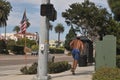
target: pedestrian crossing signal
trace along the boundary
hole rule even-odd
[[[54,4],[42,4],[41,7],[41,13],[40,11],[41,15],[42,16],[46,16],[49,20],[53,21],[56,20],[57,13],[53,5]]]

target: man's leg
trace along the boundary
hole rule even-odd
[[[79,52],[78,50],[73,50],[72,52],[73,60],[74,58],[72,68],[71,70],[73,75],[75,74],[75,70],[77,66],[79,55],[78,56]]]
[[[76,69],[77,65],[78,61],[77,63],[77,60],[74,60],[74,71]]]
[[[77,66],[77,62],[78,64],[77,60],[74,59],[73,62],[72,69],[71,69],[73,76],[75,73],[76,68]]]

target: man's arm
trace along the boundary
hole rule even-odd
[[[81,54],[83,54],[84,49],[84,45],[82,41],[81,42]]]
[[[73,48],[73,39],[70,43],[70,48]]]
[[[83,52],[84,49],[84,45],[82,41],[81,43],[81,49]]]

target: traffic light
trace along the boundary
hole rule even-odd
[[[54,4],[42,4],[41,7],[41,16],[46,16],[49,20],[53,21],[56,20],[57,13],[53,5]]]
[[[51,12],[47,12],[50,14],[47,14],[47,18],[52,21],[56,20],[57,14],[57,13],[54,7],[50,10],[49,9],[47,10]]]
[[[40,11],[41,16],[46,16],[46,9],[47,5],[45,4],[41,4],[41,11],[40,9],[41,13]]]

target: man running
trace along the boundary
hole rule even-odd
[[[72,74],[75,75],[75,70],[77,66],[78,61],[80,57],[80,54],[83,50],[83,44],[81,40],[80,39],[81,34],[77,34],[76,39],[75,39],[70,42],[70,46],[72,49],[72,54],[74,61],[73,59],[73,64],[71,70]]]

